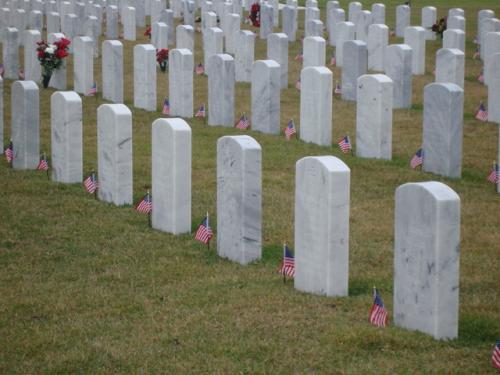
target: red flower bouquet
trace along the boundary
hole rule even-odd
[[[144,36],[146,36],[151,39],[151,26],[148,26],[146,29],[145,34],[144,32]]]
[[[37,56],[42,68],[43,82],[44,88],[48,87],[48,84],[53,71],[61,67],[64,58],[68,57],[68,51],[71,41],[62,37],[60,40],[53,43],[54,44],[49,44],[45,41],[37,42]]]
[[[168,65],[169,50],[167,49],[160,49],[156,51],[156,59],[162,71],[165,72]]]

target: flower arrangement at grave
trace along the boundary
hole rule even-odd
[[[250,12],[249,18],[251,22],[254,27],[260,27],[260,6],[259,2],[254,2],[251,7]]]
[[[165,72],[168,65],[169,50],[167,49],[157,49],[156,52],[156,59],[159,65],[162,72]]]
[[[438,22],[433,25],[431,29],[435,33],[442,39],[443,39],[443,34],[444,32],[447,28],[447,19],[445,18],[441,18]]]
[[[61,38],[60,40],[55,42],[51,44],[43,40],[37,43],[37,56],[39,61],[42,68],[43,87],[47,88],[51,77],[54,71],[62,66],[64,60],[68,55],[68,51],[71,41],[65,38]]]
[[[151,26],[147,26],[147,27],[144,33],[144,36],[147,36],[150,40],[151,38],[151,33],[152,31]]]

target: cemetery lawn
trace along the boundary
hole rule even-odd
[[[500,214],[500,197],[485,179],[498,152],[498,126],[473,119],[480,100],[487,101],[487,89],[476,81],[483,63],[472,59],[478,9],[487,8],[500,15],[500,3],[496,0],[437,0],[422,2],[413,0],[412,25],[420,24],[420,6],[435,5],[441,18],[452,7],[464,8],[467,16],[467,38],[462,179],[453,180],[410,169],[409,160],[422,143],[423,86],[433,81],[435,54],[442,42],[427,42],[426,74],[413,79],[413,109],[393,111],[393,161],[363,159],[341,153],[335,143],[339,138],[348,133],[355,146],[355,103],[333,99],[333,147],[322,147],[257,132],[206,126],[201,119],[188,119],[193,131],[192,214],[193,233],[207,210],[216,232],[216,141],[223,135],[250,134],[263,148],[263,260],[243,267],[215,256],[216,237],[209,250],[190,235],[175,236],[148,229],[147,217],[128,207],[117,207],[96,200],[79,185],[51,183],[43,171],[11,171],[2,156],[0,163],[0,374],[216,373],[269,374],[313,373],[495,373],[490,361],[494,341],[500,337]],[[448,184],[461,197],[461,243],[459,339],[439,342],[425,335],[392,326],[380,330],[367,323],[374,285],[378,287],[392,319],[394,192],[402,183],[435,180]],[[310,155],[336,155],[351,168],[349,298],[330,298],[300,293],[276,274],[284,240],[293,247],[295,162]],[[168,89],[168,75],[158,72],[158,112],[151,113],[133,108],[132,42],[124,42],[126,104],[133,112],[134,201],[140,201],[151,181],[151,123],[161,116],[161,106]],[[104,102],[100,96],[83,98],[84,150],[84,175],[97,167],[96,108]],[[299,129],[299,92],[293,87],[302,65],[292,58],[301,50],[299,42],[290,44],[289,87],[281,95],[281,129],[293,117]],[[40,89],[41,150],[50,156],[50,89]],[[236,119],[244,112],[250,117],[250,84],[236,84]],[[207,77],[195,76],[194,107],[207,103]],[[10,92],[12,81],[4,81],[5,141],[10,138]],[[396,1],[387,1],[387,24],[393,29]],[[266,43],[256,38],[255,59],[265,59]],[[195,65],[202,61],[201,34],[196,33]],[[95,80],[101,89],[100,58],[95,60]],[[68,59],[68,85],[72,88],[72,61]],[[148,43],[140,28],[137,43]],[[338,81],[341,69],[331,67]],[[401,39],[391,38],[391,43],[401,43]],[[365,1],[364,9],[376,1]],[[301,11],[299,28],[304,24]],[[323,21],[325,3],[321,1]],[[333,49],[327,47],[328,60]],[[347,0],[340,3],[347,10]]]

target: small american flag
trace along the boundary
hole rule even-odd
[[[337,83],[336,82],[336,86],[334,90],[334,94],[337,95],[341,95],[341,88],[339,84]]]
[[[302,51],[298,53],[295,57],[295,61],[303,61],[303,53]]]
[[[336,57],[334,56],[332,56],[330,60],[330,66],[335,66],[336,64]]]
[[[243,130],[248,129],[250,125],[250,123],[245,114],[244,112],[243,114],[235,125],[236,128]]]
[[[170,106],[168,98],[165,98],[163,105],[162,113],[165,115],[170,115]]]
[[[84,181],[84,186],[87,192],[91,194],[95,193],[98,189],[98,182],[96,176],[94,172],[92,172]]]
[[[196,66],[195,71],[195,72],[197,75],[201,75],[204,74],[204,67],[202,63],[200,63]]]
[[[416,168],[423,163],[423,150],[421,147],[413,156],[410,162],[410,164],[411,168],[415,169]]]
[[[205,244],[208,244],[210,240],[213,236],[213,232],[209,225],[208,213],[207,212],[207,216],[203,219],[198,228],[195,234],[195,240],[197,240]]]
[[[87,96],[94,96],[97,92],[97,87],[96,83],[93,83],[93,84],[88,93]]]
[[[478,44],[479,43],[478,36],[475,36],[473,40],[473,42],[474,44]]]
[[[195,117],[199,117],[204,118],[206,115],[205,104],[202,104],[198,110],[195,115]]]
[[[301,82],[300,78],[296,81],[295,86],[295,88],[300,91],[301,89]]]
[[[295,262],[294,257],[287,245],[285,243],[283,250],[283,259],[278,269],[278,273],[282,275],[290,277],[294,277],[295,275]]]
[[[285,136],[287,140],[290,140],[293,135],[296,134],[296,129],[292,118],[288,123],[284,130]]]
[[[340,148],[343,153],[348,153],[352,148],[348,135],[345,136],[339,140],[338,144]]]
[[[49,168],[48,162],[47,161],[45,155],[42,155],[40,158],[40,160],[37,169],[40,170],[47,171]]]
[[[7,162],[7,163],[11,163],[13,159],[13,144],[11,140],[9,143],[9,144],[5,150],[6,151],[4,151]]]
[[[370,311],[369,318],[371,324],[377,327],[386,327],[388,319],[388,315],[387,311],[379,294],[376,288],[374,288],[374,301]]]
[[[473,59],[478,59],[480,56],[480,52],[479,47],[476,47],[476,49],[473,55]]]
[[[494,183],[498,183],[500,182],[499,165],[496,163],[494,163],[492,168],[488,176],[487,177],[487,181]]]
[[[18,76],[20,80],[24,80],[25,79],[25,75],[23,70],[19,70]]]
[[[481,72],[477,79],[480,83],[484,83],[484,70],[481,70]]]
[[[480,121],[487,122],[488,120],[488,112],[485,107],[483,103],[484,102],[480,102],[480,105],[475,117],[476,119]]]
[[[498,341],[497,339],[495,346],[493,350],[492,357],[492,364],[494,368],[500,369],[500,338]]]
[[[150,213],[152,209],[152,200],[149,191],[148,191],[141,201],[136,205],[135,210],[142,213]]]

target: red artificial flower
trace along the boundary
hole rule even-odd
[[[39,50],[38,53],[38,58],[44,58],[45,56],[45,54],[43,50]]]
[[[145,34],[144,32],[144,36],[152,37],[151,36],[151,26],[148,26],[146,29]]]
[[[55,53],[56,57],[60,59],[64,58],[68,56],[68,52],[66,50],[58,48],[56,52]]]
[[[71,43],[71,41],[65,38],[61,38],[59,41],[54,43],[58,48],[64,49],[68,47]]]

